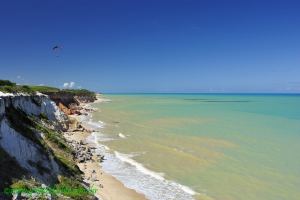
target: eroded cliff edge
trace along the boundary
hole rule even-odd
[[[11,199],[12,195],[3,194],[4,189],[10,188],[27,187],[31,184],[54,187],[58,188],[63,186],[84,189],[88,187],[82,181],[81,172],[77,166],[74,157],[76,153],[72,145],[68,144],[63,136],[63,131],[67,130],[70,122],[68,116],[62,111],[67,108],[69,112],[81,112],[78,108],[80,102],[91,102],[95,100],[92,95],[83,95],[77,96],[75,91],[70,91],[56,92],[46,95],[35,91],[28,93],[14,93],[0,92],[0,184],[0,199]],[[94,199],[93,195],[85,193],[83,195],[63,194],[46,196],[45,199],[62,199],[66,198],[77,199]]]

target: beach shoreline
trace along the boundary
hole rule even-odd
[[[146,200],[145,195],[141,194],[134,190],[126,187],[124,184],[111,175],[103,171],[101,166],[101,162],[102,156],[96,153],[95,149],[97,148],[96,144],[87,141],[88,137],[90,137],[93,131],[89,128],[84,126],[81,116],[87,116],[91,115],[94,110],[90,107],[91,103],[82,103],[78,106],[82,108],[81,115],[68,115],[71,121],[69,129],[65,133],[64,131],[64,136],[69,143],[75,143],[83,149],[88,149],[91,153],[91,159],[76,161],[79,168],[83,173],[83,178],[85,183],[90,187],[96,189],[95,196],[102,200]],[[97,100],[98,102],[102,101],[101,97],[97,96]],[[80,127],[80,129],[77,128]]]

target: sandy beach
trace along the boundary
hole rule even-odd
[[[105,173],[101,168],[101,164],[97,155],[93,153],[92,159],[87,161],[81,162],[77,162],[80,169],[84,174],[83,175],[84,180],[89,186],[94,188],[97,190],[96,195],[99,199],[104,200],[146,200],[146,197],[142,194],[138,193],[134,190],[127,188],[119,181],[115,178],[109,174]],[[75,141],[79,143],[84,147],[89,148],[96,148],[90,143],[86,142],[87,137],[92,133],[85,128],[84,126],[82,131],[74,131],[70,130],[64,134],[65,138],[70,142]],[[79,116],[73,115],[69,117],[73,123],[73,126],[77,127],[79,122],[78,117]]]

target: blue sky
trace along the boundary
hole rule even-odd
[[[73,82],[74,87],[82,87],[104,92],[300,92],[300,1],[268,1],[242,0],[238,1],[226,0],[124,0],[58,1],[54,0],[48,1],[33,0],[19,1],[9,0],[0,2],[0,79],[8,79],[25,84],[43,84],[62,87],[64,83]],[[56,45],[60,45],[64,48],[57,55],[50,49]]]

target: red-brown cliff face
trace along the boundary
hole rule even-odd
[[[87,95],[81,94],[83,95],[77,95],[72,93],[62,92],[54,92],[52,93],[47,93],[47,94],[51,100],[55,102],[56,104],[60,109],[62,111],[66,114],[68,115],[77,114],[81,114],[82,107],[80,107],[80,104],[83,103],[87,103],[94,102],[96,99],[96,97],[92,95]]]

